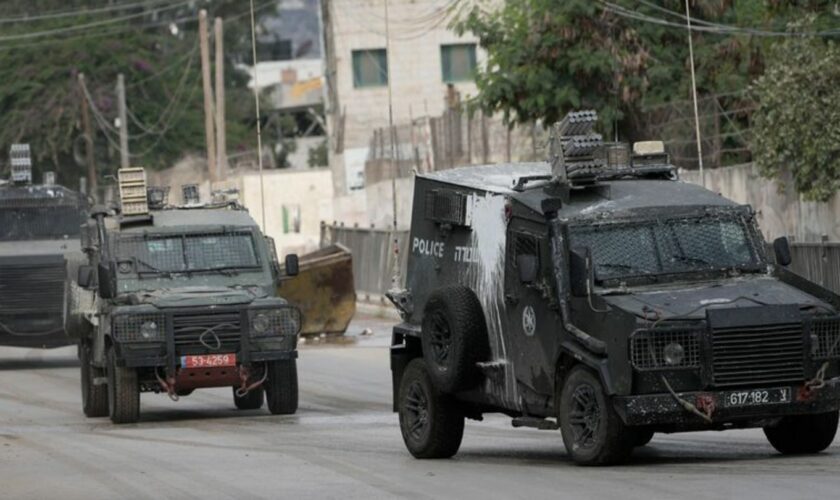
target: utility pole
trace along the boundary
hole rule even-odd
[[[86,147],[87,181],[87,191],[95,200],[97,192],[97,183],[96,172],[93,137],[89,113],[89,104],[84,92],[85,82],[84,73],[78,74],[78,80],[80,88],[82,118]]]
[[[209,42],[208,37],[207,14],[206,10],[202,9],[199,13],[199,35],[204,101],[206,146],[207,152],[207,163],[208,171],[211,181],[216,181],[215,171],[216,159],[215,153],[213,103],[213,92],[211,80],[211,73],[209,55]]]
[[[121,72],[118,76],[117,87],[118,102],[119,122],[120,146],[121,168],[129,168],[129,163],[128,135],[127,126],[127,117],[125,91],[124,76]]]
[[[216,120],[215,122],[216,132],[216,177],[220,180],[225,178],[227,169],[226,142],[225,103],[224,68],[223,27],[223,20],[218,16],[215,20],[215,99]]]

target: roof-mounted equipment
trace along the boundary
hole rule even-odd
[[[32,162],[29,144],[12,144],[10,148],[11,179],[14,184],[31,184],[32,180]]]
[[[550,141],[550,162],[552,166],[552,174],[555,180],[571,187],[580,187],[593,184],[597,179],[598,173],[604,166],[604,160],[598,156],[598,152],[603,148],[603,137],[593,131],[598,119],[597,112],[592,110],[582,111],[570,112],[558,123],[553,128]]]
[[[123,168],[118,170],[118,178],[121,207],[121,212],[123,216],[129,216],[148,215],[149,209],[146,179],[146,174],[144,168]]]

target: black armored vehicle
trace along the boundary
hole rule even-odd
[[[84,259],[80,246],[80,228],[85,219],[86,200],[79,193],[55,184],[50,175],[43,184],[32,184],[31,165],[28,145],[14,145],[12,149],[12,177],[9,182],[0,181],[0,345],[36,348],[50,348],[74,344],[74,340],[66,335],[65,320],[73,291],[66,276],[73,276]]]
[[[272,239],[265,237],[249,214],[235,202],[179,207],[164,206],[154,190],[147,201],[143,169],[120,170],[121,213],[111,216],[101,207],[92,208],[92,219],[82,234],[83,249],[89,256],[89,265],[80,267],[77,282],[91,294],[87,307],[77,312],[90,326],[79,341],[83,411],[89,417],[109,415],[114,423],[131,423],[139,420],[141,392],[164,392],[175,400],[203,387],[232,387],[233,401],[238,409],[259,409],[266,401],[272,414],[291,414],[297,411],[298,391],[296,363],[298,334],[302,323],[299,310],[274,294],[282,278]],[[288,255],[285,264],[285,276],[297,274],[297,256]]]
[[[394,328],[391,352],[394,403],[407,449],[417,458],[451,457],[460,447],[465,418],[481,419],[483,413],[500,412],[513,418],[513,426],[560,430],[568,453],[579,464],[609,464],[627,460],[634,447],[646,445],[655,433],[762,427],[770,443],[781,453],[816,453],[828,447],[836,434],[840,404],[840,296],[786,270],[791,254],[786,238],[777,240],[769,253],[751,210],[695,185],[679,182],[661,143],[605,144],[593,132],[594,112],[571,113],[555,129],[549,162],[460,168],[416,177],[406,288],[389,293],[404,321]]]

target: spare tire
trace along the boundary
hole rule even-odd
[[[439,289],[430,295],[424,309],[421,340],[424,358],[428,367],[429,375],[436,388],[441,391],[451,393],[472,388],[480,382],[482,375],[476,363],[488,360],[490,355],[485,320],[481,305],[474,293],[468,288],[461,286],[452,286]]]

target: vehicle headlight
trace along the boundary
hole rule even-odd
[[[276,309],[261,309],[253,311],[249,311],[249,319],[251,336],[259,337],[278,336],[289,336],[296,335],[300,331],[301,323],[300,313],[297,308],[290,306],[286,306]]]
[[[668,365],[675,366],[680,365],[684,359],[685,355],[685,350],[681,344],[674,342],[666,345],[663,350],[663,357],[665,361]]]
[[[271,327],[271,321],[267,315],[263,313],[257,313],[253,318],[251,323],[253,331],[258,334],[264,334],[268,332]]]
[[[115,339],[120,342],[159,342],[164,340],[165,336],[165,319],[163,314],[149,313],[141,313],[139,314],[128,314],[115,316],[112,321],[112,334]]]

